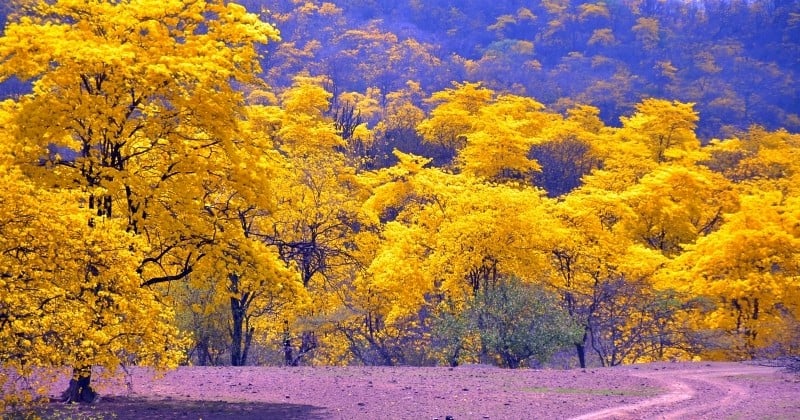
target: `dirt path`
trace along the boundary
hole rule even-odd
[[[515,419],[538,418],[567,419],[677,419],[682,418],[701,419],[766,418],[784,420],[800,418],[800,376],[774,368],[735,363],[656,363],[604,369],[540,370],[507,370],[483,366],[451,368],[379,367],[312,367],[290,368],[249,367],[183,367],[159,377],[144,368],[131,368],[129,378],[104,379],[98,374],[96,385],[102,397],[100,402],[89,406],[50,404],[43,418],[186,419],[227,419],[252,420],[269,418],[292,419],[462,419]],[[70,373],[65,370],[51,388],[54,396],[66,387]]]
[[[634,418],[652,418],[671,419],[716,417],[723,413],[733,414],[742,408],[752,405],[761,396],[735,381],[735,377],[761,377],[779,375],[779,369],[774,367],[721,364],[710,364],[702,368],[691,370],[661,370],[650,372],[634,373],[633,376],[655,380],[663,385],[668,392],[646,400],[595,411],[573,418],[573,420],[584,420]]]

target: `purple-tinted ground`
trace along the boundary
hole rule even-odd
[[[735,363],[658,363],[607,369],[567,370],[505,370],[482,366],[470,366],[454,368],[364,367],[269,368],[265,367],[182,367],[159,378],[146,369],[132,368],[130,376],[95,380],[102,399],[91,405],[67,405],[52,402],[42,413],[45,417],[143,419],[330,419],[374,418],[387,419],[467,419],[584,418],[758,418],[787,419],[800,418],[800,377],[779,368]],[[51,386],[53,396],[66,387],[68,377],[64,374]]]

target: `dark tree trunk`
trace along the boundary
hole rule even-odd
[[[232,297],[231,300],[232,319],[231,340],[231,366],[243,366],[243,357],[242,351],[243,339],[244,311],[239,300],[239,299]]]
[[[210,355],[209,347],[208,342],[209,339],[207,337],[198,341],[195,347],[197,353],[198,363],[199,366],[208,366],[212,363],[212,359]]]
[[[576,343],[575,346],[576,346],[577,354],[579,361],[580,368],[586,368],[586,351],[585,346],[581,343]]]
[[[284,351],[285,353],[285,358],[288,366],[300,366],[300,363],[305,356],[317,348],[318,343],[315,335],[315,333],[308,331],[302,333],[301,338],[301,343],[296,356],[293,353],[293,349],[290,338],[285,339],[286,346]]]
[[[247,313],[254,296],[249,292],[243,292],[240,298],[233,295],[230,299],[231,311],[231,326],[230,333],[231,341],[230,345],[231,353],[231,366],[245,366],[248,350],[255,330],[249,325],[249,317]],[[230,283],[229,290],[238,296],[239,294],[239,276],[232,272],[229,276]]]
[[[290,337],[284,340],[284,360],[285,366],[293,366],[294,361],[293,350]]]
[[[461,350],[462,350],[460,345],[457,346],[457,347],[450,356],[449,361],[450,368],[451,367],[455,367],[459,366],[459,358]]]
[[[244,341],[244,345],[242,351],[241,359],[240,361],[242,366],[246,365],[248,357],[249,351],[252,341],[253,335],[254,337],[255,328],[251,326],[245,325],[246,331]],[[245,320],[245,324],[249,324],[249,320]]]
[[[502,356],[506,364],[507,368],[511,369],[515,369],[519,368],[521,364],[521,360],[515,356],[504,351]]]
[[[62,394],[62,401],[66,403],[90,403],[94,402],[97,396],[96,392],[91,388],[91,367],[86,368],[73,368],[73,376],[67,389]]]
[[[288,320],[284,320],[284,338],[283,342],[284,346],[284,361],[286,366],[293,366],[293,349],[291,339],[291,335],[290,333]]]
[[[577,354],[579,361],[580,368],[585,369],[586,367],[586,350],[585,343],[587,339],[588,333],[587,331],[584,331],[584,334],[582,338],[581,342],[575,344]]]

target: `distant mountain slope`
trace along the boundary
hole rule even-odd
[[[700,134],[710,135],[758,124],[800,131],[800,91],[796,82],[800,68],[800,2],[781,0],[704,0],[694,1],[628,0],[601,2],[582,2],[562,0],[496,2],[487,0],[470,0],[443,2],[419,0],[393,2],[347,0],[330,3],[244,0],[250,8],[265,7],[273,11],[272,17],[283,31],[284,43],[276,46],[266,61],[269,79],[280,85],[286,76],[303,69],[330,77],[339,91],[362,90],[373,85],[385,91],[401,88],[408,78],[418,81],[428,93],[449,86],[451,81],[481,81],[493,89],[524,93],[560,110],[573,102],[589,103],[600,107],[607,122],[613,123],[643,97],[661,97],[696,103],[701,115]]]
[[[335,94],[378,88],[383,96],[404,87],[409,80],[417,81],[427,94],[451,86],[451,82],[480,81],[492,89],[529,95],[559,111],[577,102],[598,106],[606,123],[614,124],[642,98],[659,97],[695,103],[701,117],[699,134],[706,137],[730,134],[754,124],[800,132],[800,4],[793,0],[641,0],[581,1],[560,0],[526,1],[465,0],[444,2],[428,0],[386,1],[378,0],[307,1],[289,0],[240,0],[249,10],[261,10],[281,29],[283,42],[270,45],[264,59],[265,79],[278,90],[290,84],[295,74],[306,72],[327,77]],[[0,84],[0,96],[5,97],[26,91],[27,86],[14,79]],[[0,6],[0,19],[4,22],[9,6]]]

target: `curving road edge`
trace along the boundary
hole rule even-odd
[[[595,411],[572,418],[572,420],[587,420],[645,418],[676,419],[695,418],[705,415],[712,415],[750,399],[750,391],[730,380],[731,377],[746,375],[769,375],[777,373],[781,368],[740,364],[734,365],[707,365],[696,369],[664,370],[631,373],[633,376],[651,379],[663,384],[666,393],[638,402]]]

